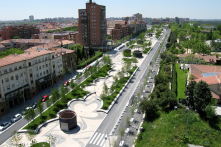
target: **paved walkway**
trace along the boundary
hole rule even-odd
[[[94,94],[85,99],[87,100],[85,101],[76,101],[72,103],[71,102],[70,108],[77,113],[77,119],[78,127],[75,129],[68,132],[65,132],[61,131],[59,121],[56,121],[48,124],[42,128],[41,128],[39,134],[34,138],[38,141],[36,142],[41,142],[46,141],[46,135],[50,134],[57,138],[56,145],[56,147],[72,147],[74,144],[74,147],[84,147],[92,135],[103,119],[106,115],[105,113],[101,112],[96,112],[96,110],[100,108],[102,103],[98,100],[97,101],[98,96]],[[27,139],[25,133],[21,133],[22,137],[21,143],[25,143],[27,147],[31,142]],[[2,147],[11,146],[11,142],[10,141],[6,141],[2,146]]]

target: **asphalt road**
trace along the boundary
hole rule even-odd
[[[127,87],[121,95],[118,100],[118,103],[113,106],[111,110],[107,115],[103,121],[100,125],[97,130],[90,139],[86,147],[92,147],[103,146],[105,141],[107,140],[109,135],[117,122],[127,104],[129,100],[133,94],[136,89],[137,85],[141,82],[142,77],[150,63],[150,62],[154,60],[154,58],[156,55],[161,43],[166,35],[170,31],[166,30],[161,37],[156,43],[149,54],[145,59],[141,66],[140,65],[139,69],[133,79],[128,85]]]

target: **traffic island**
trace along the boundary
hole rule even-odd
[[[61,130],[67,132],[77,127],[77,116],[75,112],[71,110],[64,110],[66,111],[62,111],[59,115],[59,119],[60,125]]]

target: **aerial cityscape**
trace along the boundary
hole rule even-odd
[[[175,1],[170,3],[160,0],[156,2],[149,2],[141,0],[137,2],[110,1],[92,0],[75,2],[67,0],[61,1],[32,2],[23,0],[18,4],[11,5],[11,11],[0,16],[0,147],[7,147],[133,147],[221,147],[219,135],[221,135],[221,19],[219,15],[221,1],[215,0],[209,7],[205,0],[200,2],[194,1],[179,2]],[[9,1],[2,1],[1,15],[8,10]]]

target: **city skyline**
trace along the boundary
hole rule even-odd
[[[144,17],[159,18],[163,17],[163,18],[167,17],[172,18],[177,17],[195,19],[221,19],[219,15],[221,11],[219,8],[221,1],[215,0],[207,5],[209,1],[207,0],[198,0],[192,1],[188,0],[184,1],[180,1],[170,0],[169,3],[165,1],[161,0],[148,2],[143,0],[136,1],[136,5],[133,0],[123,1],[118,1],[114,0],[112,1],[108,1],[96,0],[95,3],[106,6],[107,11],[106,18],[113,17],[121,17],[130,16],[136,13],[141,13]],[[0,16],[0,21],[11,20],[19,20],[28,19],[30,15],[34,15],[35,19],[39,19],[59,17],[71,17],[78,18],[78,9],[84,8],[87,1],[68,0],[62,1],[64,5],[62,7],[61,1],[56,0],[52,1],[52,0],[45,1],[41,0],[37,1],[33,1],[23,0],[18,3],[12,5],[13,0],[11,1],[4,1],[0,3],[5,6],[10,5],[11,11],[8,11],[8,7],[2,7],[0,11],[1,14],[5,14]]]

